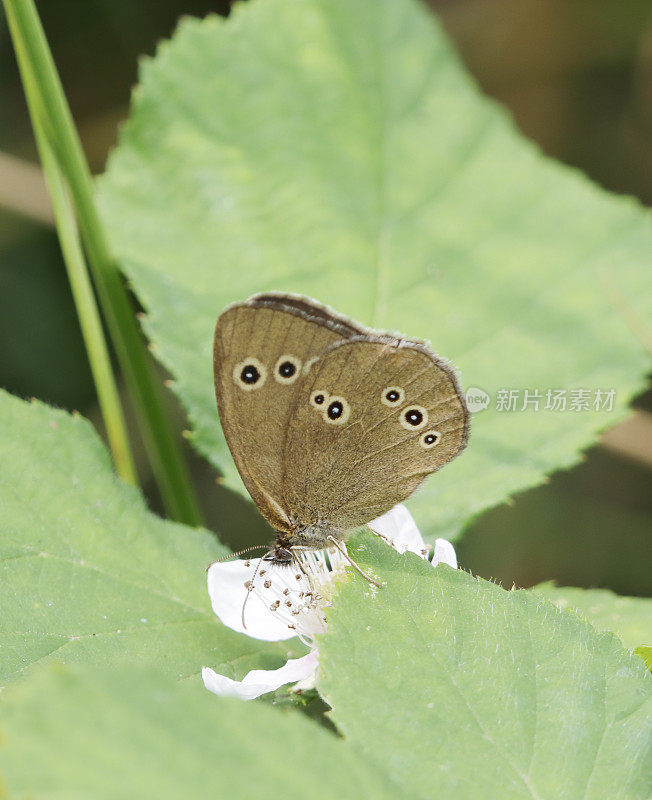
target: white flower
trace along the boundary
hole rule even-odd
[[[233,680],[205,666],[201,673],[206,688],[219,695],[239,697],[248,701],[288,683],[297,682],[295,689],[313,688],[318,667],[318,653],[315,636],[326,631],[327,625],[324,610],[330,603],[336,581],[344,576],[348,562],[336,548],[323,551],[305,552],[298,555],[299,565],[276,564],[259,558],[214,563],[208,570],[208,590],[214,612],[224,624],[234,630],[264,641],[279,641],[297,636],[311,648],[309,654],[297,659],[290,659],[278,670],[252,670],[240,681]],[[369,524],[370,529],[383,538],[400,553],[411,551],[426,560],[429,550],[408,510],[401,503]],[[444,539],[436,539],[432,564],[444,563],[456,569],[457,562],[453,546]]]
[[[214,693],[223,696],[232,696],[247,700],[256,698],[285,684],[298,681],[305,681],[314,675],[318,665],[318,653],[315,649],[299,659],[289,659],[284,666],[276,670],[251,670],[242,681],[236,681],[220,674],[205,666],[202,670],[202,676],[205,686]]]
[[[307,655],[297,659],[290,659],[278,670],[255,670],[248,673],[242,681],[235,681],[206,667],[201,671],[205,686],[216,694],[251,699],[274,690],[287,683],[301,681],[300,688],[312,688],[318,663],[315,635],[325,632],[327,625],[323,610],[330,601],[336,579],[345,575],[344,568],[348,562],[336,548],[325,551],[306,552],[297,555],[301,566],[277,564],[258,558],[228,562],[216,562],[208,569],[208,589],[213,609],[223,623],[234,630],[265,641],[280,641],[297,636],[312,649]]]
[[[404,505],[399,504],[383,515],[369,523],[370,529],[379,535],[400,553],[408,551],[414,553],[422,558],[427,559],[430,548],[424,541],[408,509]],[[431,563],[435,566],[440,563],[446,564],[454,569],[458,566],[455,551],[452,544],[445,539],[439,538],[435,542],[434,551]]]

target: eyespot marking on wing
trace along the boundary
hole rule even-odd
[[[267,369],[259,359],[250,356],[237,364],[232,371],[233,379],[237,386],[245,391],[250,391],[261,388],[265,383],[267,376]]]
[[[318,389],[318,390],[313,391],[310,397],[310,403],[312,407],[318,410],[322,411],[327,403],[328,403],[329,397],[328,393],[322,390]]]
[[[350,415],[350,406],[344,397],[337,396],[331,396],[329,400],[328,404],[323,413],[323,419],[328,423],[334,425],[343,425],[348,419]]]
[[[427,425],[428,419],[428,412],[423,406],[415,405],[410,405],[401,412],[400,419],[400,423],[406,430],[413,431],[421,430]]]
[[[276,381],[282,384],[291,384],[295,382],[301,373],[301,360],[297,357],[290,354],[282,354],[276,362],[274,369],[274,377]]]
[[[424,432],[419,439],[419,443],[424,449],[428,450],[434,448],[438,444],[441,439],[441,434],[437,431],[433,430],[429,430]]]
[[[381,402],[387,406],[392,407],[397,407],[401,405],[405,398],[405,392],[401,387],[395,386],[387,386],[381,393]]]

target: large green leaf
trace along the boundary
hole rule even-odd
[[[332,718],[346,738],[343,743],[297,715],[284,717],[256,704],[222,702],[195,684],[175,681],[207,664],[236,676],[249,667],[278,665],[287,647],[257,643],[222,628],[209,610],[202,568],[222,550],[210,534],[159,520],[148,512],[137,492],[116,479],[103,447],[87,421],[0,393],[0,533],[1,537],[0,674],[6,683],[30,669],[30,680],[3,693],[0,709],[0,769],[10,795],[42,798],[121,797],[125,786],[140,797],[197,796],[222,789],[230,796],[347,796],[460,797],[548,798],[577,797],[637,800],[648,792],[643,763],[651,735],[644,725],[650,682],[643,682],[644,662],[627,654],[611,634],[600,634],[573,614],[560,612],[534,593],[508,592],[462,573],[433,567],[410,555],[400,556],[371,534],[353,540],[353,551],[359,563],[387,581],[379,590],[358,579],[339,589],[328,632],[320,642],[324,694],[333,706]],[[37,675],[36,661],[67,661],[67,667]],[[144,677],[136,667],[150,663],[157,671]]]
[[[358,577],[341,588],[329,617],[329,632],[319,642],[324,677],[319,687],[333,708],[332,717],[349,742],[386,769],[391,777],[423,798],[484,798],[553,800],[583,798],[590,800],[644,800],[652,788],[652,686],[642,661],[624,650],[612,634],[598,634],[592,626],[571,613],[561,611],[532,592],[510,591],[442,565],[435,569],[411,554],[400,556],[370,534],[355,538],[351,551],[359,564],[386,582],[378,591]]]
[[[560,609],[570,609],[579,613],[587,619],[599,630],[611,631],[619,636],[627,648],[634,649],[640,645],[652,642],[652,598],[621,597],[608,590],[589,590],[572,587],[558,587],[551,583],[545,583],[534,587],[534,591],[552,602]]]
[[[161,360],[172,371],[195,432],[194,443],[236,485],[237,479],[216,419],[211,376],[211,337],[215,319],[226,304],[262,290],[281,289],[307,293],[366,323],[430,339],[434,349],[460,366],[465,386],[478,386],[492,394],[492,407],[475,418],[468,452],[429,481],[410,504],[425,532],[453,537],[468,517],[541,479],[548,471],[571,465],[599,430],[623,417],[628,399],[642,386],[649,359],[628,328],[627,316],[648,316],[652,303],[650,272],[652,237],[648,218],[633,200],[610,196],[577,173],[545,158],[518,134],[505,112],[479,94],[435,19],[414,0],[255,0],[235,6],[230,19],[184,20],[172,41],[144,64],[131,115],[99,189],[103,212],[116,252],[148,312],[146,327]],[[494,404],[500,389],[617,389],[615,411],[498,412]]]
[[[176,800],[180,798],[252,798],[322,799],[389,798],[398,796],[385,777],[376,773],[373,765],[357,757],[348,745],[298,714],[284,714],[261,704],[246,704],[238,700],[219,699],[198,686],[185,685],[160,675],[135,672],[114,675],[101,671],[62,668],[46,670],[25,685],[11,687],[1,705],[0,771],[9,797],[42,800],[107,800],[117,798]]]
[[[103,446],[87,421],[36,403],[26,403],[0,391],[0,653],[0,686],[40,661],[137,664],[155,661],[163,672],[185,677],[199,672],[204,665],[238,678],[247,667],[280,666],[288,647],[262,644],[222,627],[212,613],[205,584],[205,566],[225,551],[210,533],[163,521],[148,511],[137,491],[118,480]]]

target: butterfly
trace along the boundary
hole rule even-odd
[[[269,291],[228,307],[218,318],[214,338],[214,377],[218,411],[225,437],[244,484],[265,519],[276,532],[276,540],[264,558],[279,564],[292,563],[294,551],[335,547],[345,554],[343,543],[348,533],[385,513],[413,493],[426,477],[454,459],[465,447],[469,433],[469,414],[454,371],[447,361],[434,354],[424,342],[371,330],[308,297]]]

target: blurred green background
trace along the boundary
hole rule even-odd
[[[610,191],[634,195],[648,205],[652,200],[652,7],[649,0],[430,0],[482,89],[509,107],[519,128],[548,154],[582,170]],[[457,546],[462,567],[507,585],[528,586],[550,578],[568,585],[607,587],[622,594],[652,595],[652,390],[638,398],[634,415],[587,452],[584,462],[474,520]],[[102,429],[95,394],[37,162],[31,130],[4,17],[0,21],[0,385],[21,397],[35,396],[57,406],[78,410]],[[128,109],[130,90],[136,81],[139,55],[153,53],[159,40],[171,34],[180,15],[228,14],[230,3],[175,0],[49,0],[37,3],[92,170],[100,173]],[[234,547],[268,540],[269,532],[251,505],[216,485],[213,470],[185,446],[207,525]],[[140,447],[139,466],[150,506],[160,512],[160,502]],[[181,437],[185,418],[170,394],[169,403]]]

